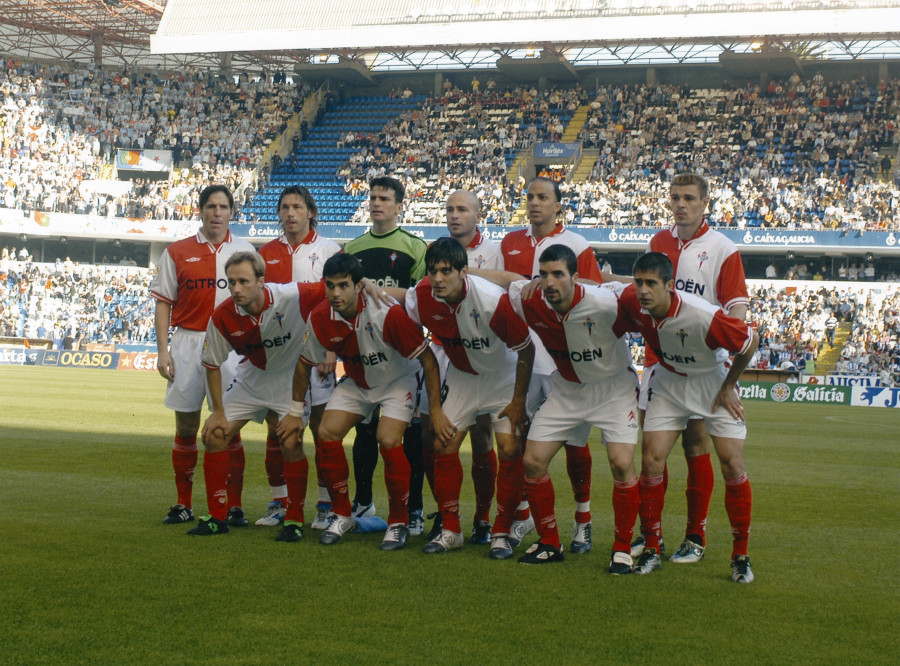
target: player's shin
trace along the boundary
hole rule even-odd
[[[559,549],[561,545],[555,513],[555,493],[550,474],[546,473],[538,478],[525,478],[525,489],[528,500],[535,522],[535,526],[540,538],[541,543]]]
[[[463,471],[458,452],[447,454],[435,453],[435,490],[441,515],[443,528],[456,533],[462,533],[459,509],[459,499],[462,485]]]
[[[400,523],[406,526],[408,519],[408,503],[410,466],[401,445],[391,448],[382,447],[381,452],[384,463],[384,476],[388,494],[389,506],[388,525]]]
[[[319,475],[328,488],[333,510],[336,514],[343,516],[351,516],[351,506],[348,492],[349,468],[346,456],[343,449],[343,444],[342,440],[328,441],[320,439],[318,443],[320,466]]]
[[[285,521],[304,523],[304,515],[305,499],[308,483],[309,462],[304,458],[300,460],[292,461],[284,460],[284,475],[288,496],[288,505],[285,515]]]
[[[511,460],[500,458],[499,463],[497,485],[497,512],[492,534],[509,534],[516,511],[524,491],[524,468],[523,457],[520,455]]]
[[[732,557],[748,554],[748,542],[750,530],[752,507],[752,492],[749,480],[745,472],[739,478],[726,480],[725,499],[725,505],[731,526],[733,541]]]
[[[659,553],[659,543],[661,532],[661,517],[664,506],[665,488],[662,475],[655,477],[648,477],[641,474],[639,482],[640,504],[639,512],[642,532],[646,540],[646,548],[654,549]]]
[[[228,450],[212,452],[205,451],[203,461],[203,467],[206,490],[208,510],[210,515],[214,518],[222,521],[226,520],[228,507],[226,503],[226,487],[228,479],[229,463],[229,454]]]
[[[635,522],[638,515],[640,503],[640,492],[638,486],[638,479],[636,475],[630,481],[614,481],[612,496],[612,502],[614,514],[614,543],[612,548],[613,552],[630,552],[630,546],[633,535]]]

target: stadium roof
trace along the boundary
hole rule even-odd
[[[219,67],[225,54],[235,69],[288,68],[296,64],[315,65],[352,61],[372,71],[493,68],[501,58],[524,59],[551,54],[575,66],[717,62],[721,52],[750,53],[764,45],[828,59],[900,59],[900,2],[879,0],[841,0],[809,2],[742,0],[489,0],[387,0],[367,4],[351,0],[0,0],[0,52],[8,57],[102,62],[112,65],[160,66],[169,69],[192,65]]]

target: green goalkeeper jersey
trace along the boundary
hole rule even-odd
[[[412,286],[425,275],[425,267],[424,258],[427,245],[424,240],[399,227],[380,235],[370,231],[346,243],[344,251],[360,259],[364,276],[370,279],[380,287],[391,287],[408,288]]]

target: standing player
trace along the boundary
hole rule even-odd
[[[537,177],[528,184],[526,198],[530,228],[508,233],[500,243],[506,270],[530,279],[539,276],[539,254],[550,245],[561,244],[571,248],[577,257],[578,272],[581,277],[599,283],[604,280],[592,250],[583,237],[565,228],[559,221],[562,208],[559,184],[549,178]],[[587,552],[591,546],[591,527],[590,496],[592,461],[589,447],[573,441],[566,444],[567,467],[576,501],[575,524],[575,535],[571,547],[573,553]],[[531,388],[529,392],[529,410],[532,414],[548,394],[550,386],[549,379],[554,370],[554,365],[537,336],[532,334],[536,347],[536,355]],[[524,536],[534,529],[534,522],[527,508],[527,503],[523,502],[519,508],[510,538],[511,546],[516,547]]]
[[[529,432],[525,455],[526,492],[540,538],[518,562],[540,564],[563,560],[563,551],[554,511],[555,495],[548,464],[566,441],[586,442],[592,425],[600,428],[614,479],[612,501],[614,513],[615,535],[609,571],[613,574],[631,574],[630,545],[639,504],[638,481],[634,466],[634,452],[637,441],[637,376],[632,366],[630,350],[623,336],[626,331],[618,324],[618,305],[616,296],[609,290],[601,287],[576,284],[577,260],[574,252],[564,245],[550,245],[540,256],[540,290],[523,299],[522,288],[527,282],[517,282],[510,286],[510,299],[517,311],[542,340],[557,369],[551,378],[552,389],[534,417]]]
[[[193,478],[198,455],[197,442],[203,400],[206,393],[206,382],[200,358],[205,332],[214,307],[229,296],[224,269],[226,261],[234,252],[254,250],[248,242],[233,238],[228,228],[233,212],[233,195],[224,185],[211,185],[200,192],[199,203],[202,226],[196,235],[173,243],[162,253],[159,262],[159,273],[150,288],[151,295],[156,299],[155,326],[158,354],[158,371],[168,382],[164,404],[175,412],[175,435],[172,458],[178,502],[171,507],[163,523],[178,524],[193,520],[192,501]],[[231,525],[247,525],[240,505],[240,487],[242,483],[244,453],[238,437],[229,446],[232,482],[228,487]],[[175,328],[170,347],[167,340],[170,326]]]
[[[468,432],[472,451],[472,463],[471,474],[475,491],[475,511],[470,541],[476,544],[487,544],[491,537],[490,511],[493,502],[498,470],[498,459],[494,447],[494,439],[490,414],[480,414]],[[446,222],[449,234],[465,248],[469,269],[503,270],[503,261],[499,245],[484,237],[478,225],[481,215],[481,205],[477,196],[466,190],[455,190],[446,200]],[[424,468],[434,492],[434,456],[433,437],[428,420],[428,408],[427,393],[421,392],[419,406],[422,424]],[[443,373],[449,362],[439,343],[433,342],[432,347]],[[441,534],[441,513],[436,511],[434,524],[429,534],[429,541]]]
[[[669,206],[674,218],[673,227],[653,235],[647,251],[660,252],[668,256],[674,265],[676,289],[696,295],[714,305],[719,305],[732,317],[744,320],[749,306],[749,299],[741,257],[733,243],[722,234],[709,228],[703,218],[709,203],[707,181],[698,174],[682,173],[673,178],[670,185]],[[696,563],[704,557],[707,515],[714,485],[714,474],[710,453],[710,441],[703,419],[691,419],[681,436],[688,469],[686,496],[688,517],[684,541],[669,560],[676,563]],[[646,348],[640,407],[646,409],[647,385],[656,358],[651,347]],[[632,546],[632,557],[639,557],[643,546],[643,537],[639,537]]]
[[[665,496],[664,471],[667,457],[691,416],[702,418],[713,440],[726,484],[725,505],[733,535],[732,580],[749,584],[754,578],[748,554],[752,494],[743,459],[743,449],[746,432],[745,414],[737,389],[737,381],[758,347],[758,337],[755,331],[739,319],[730,317],[720,308],[692,294],[676,291],[672,263],[664,254],[652,252],[639,257],[634,266],[634,285],[625,289],[618,301],[622,318],[630,320],[629,330],[640,332],[659,360],[651,372],[647,393],[648,399],[643,426],[642,467],[639,485],[641,527],[647,543],[634,569],[635,573],[648,574],[660,567],[660,528]],[[729,364],[729,352],[734,354],[733,364]]]
[[[439,370],[420,328],[411,321],[400,304],[381,305],[361,295],[362,270],[359,261],[351,255],[342,253],[330,258],[323,267],[327,301],[317,306],[310,315],[293,384],[293,401],[302,402],[309,384],[310,368],[323,361],[327,351],[334,351],[343,361],[346,375],[338,384],[327,403],[319,431],[321,473],[328,487],[335,515],[319,540],[326,545],[337,543],[356,523],[347,492],[348,467],[342,441],[351,428],[380,406],[383,413],[376,431],[384,462],[389,504],[388,527],[381,545],[382,550],[398,550],[405,545],[409,532],[408,525],[409,464],[401,448],[402,436],[413,414],[417,366],[421,364],[432,405],[432,415],[439,437],[451,436],[440,408]],[[302,427],[301,419],[289,414],[280,424],[277,433],[283,438]]]
[[[323,264],[341,249],[334,241],[321,237],[316,231],[318,207],[308,189],[302,186],[289,186],[281,192],[278,207],[279,217],[283,231],[282,235],[261,247],[259,251],[266,263],[266,283],[315,282],[321,280]],[[286,491],[283,462],[279,440],[275,433],[275,422],[267,421],[268,427],[265,464],[272,497],[265,515],[256,521],[256,525],[277,525],[283,521],[286,507]],[[310,404],[311,412],[309,420],[310,430],[315,441],[324,406],[335,384],[334,370],[336,359],[333,354],[329,354],[326,362],[312,371]],[[310,527],[314,529],[325,529],[330,512],[330,505],[327,491],[320,479],[318,486],[317,514]]]
[[[348,242],[343,249],[347,253],[355,256],[361,261],[363,275],[373,280],[377,286],[407,289],[424,276],[425,241],[399,227],[399,221],[406,189],[396,178],[384,176],[370,180],[369,212],[372,228],[366,233]],[[354,475],[356,485],[353,514],[357,517],[375,515],[372,493],[372,481],[378,458],[378,441],[376,436],[378,424],[377,411],[371,421],[358,426],[353,448]],[[413,422],[404,434],[404,448],[411,470],[409,507],[411,514],[408,520],[412,534],[417,535],[424,531],[422,491],[424,476],[421,425]]]
[[[504,289],[481,278],[468,275],[467,253],[457,240],[447,236],[431,244],[425,254],[427,277],[406,293],[406,306],[411,318],[429,329],[449,358],[449,366],[441,389],[443,418],[452,424],[450,437],[441,436],[441,423],[435,423],[434,488],[443,528],[424,548],[424,553],[439,553],[461,548],[463,541],[459,510],[459,500],[463,473],[458,454],[462,441],[479,414],[488,414],[492,420],[500,454],[498,509],[492,540],[508,538],[516,506],[522,495],[522,435],[527,421],[526,400],[534,353],[527,326],[513,312]]]

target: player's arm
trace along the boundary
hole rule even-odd
[[[456,435],[457,429],[445,416],[441,408],[440,381],[440,372],[437,360],[430,348],[426,346],[422,352],[416,357],[423,369],[425,386],[430,404],[430,411],[429,415],[432,429],[437,437],[444,442],[448,442]]]
[[[292,381],[292,397],[288,413],[280,420],[275,429],[275,434],[284,442],[295,437],[299,438],[304,426],[303,419],[305,407],[305,400],[310,383],[312,365],[301,357],[298,360],[294,370]]]
[[[220,367],[205,367],[206,379],[211,401],[211,413],[205,422],[201,433],[203,442],[208,444],[212,438],[224,438],[228,420],[225,414],[223,400],[222,377]]]
[[[735,303],[727,312],[729,316],[740,320],[745,322],[747,314],[749,310],[749,306],[744,303]]]
[[[157,364],[158,373],[165,379],[173,382],[175,373],[174,361],[169,350],[168,341],[168,336],[172,305],[165,301],[157,299],[156,304],[154,324],[157,344],[157,351],[158,355]]]
[[[510,284],[516,281],[522,280],[522,275],[516,273],[503,270],[481,269],[469,266],[468,271],[470,275],[481,277],[507,290]]]
[[[517,363],[513,397],[509,404],[498,414],[500,418],[505,417],[510,420],[513,435],[526,432],[528,418],[526,406],[527,393],[531,378],[535,354],[535,345],[529,340],[528,344],[517,352]]]
[[[606,271],[600,271],[603,279],[603,283],[612,282],[617,282],[625,284],[633,284],[634,281],[632,276],[628,276],[622,275],[617,274]]]
[[[745,413],[737,388],[737,383],[758,348],[759,340],[757,332],[751,329],[751,337],[748,345],[741,351],[734,355],[732,365],[719,391],[713,404],[713,412],[721,405],[736,419],[740,421],[745,421]]]

